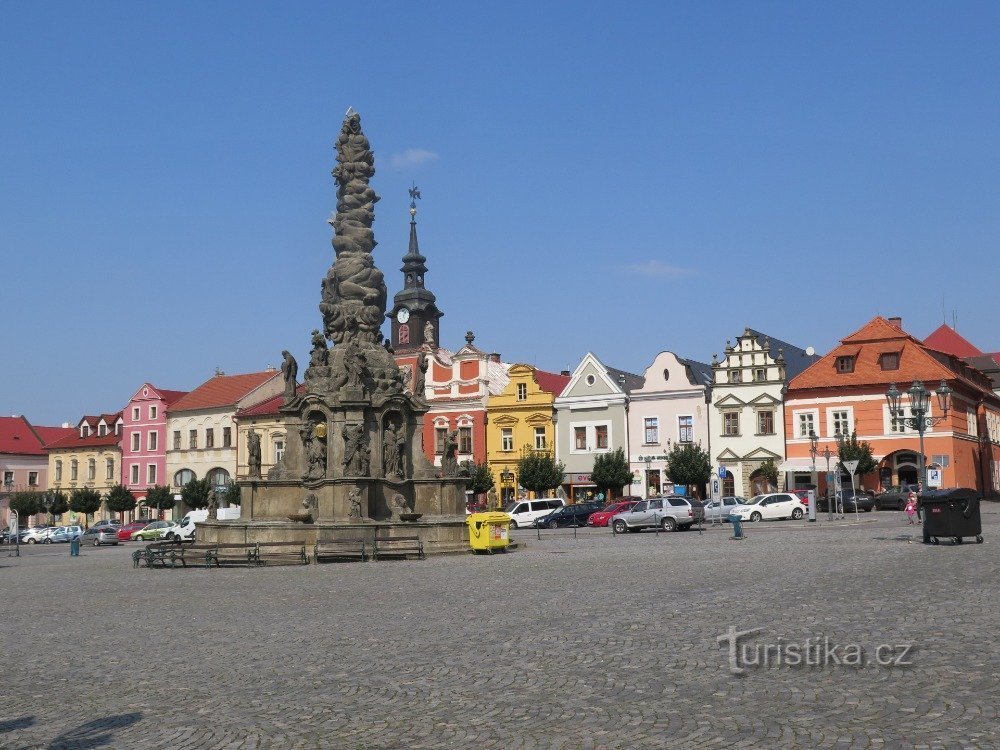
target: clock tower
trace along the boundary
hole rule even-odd
[[[403,289],[394,296],[394,305],[385,315],[391,322],[391,345],[396,353],[416,352],[426,343],[434,350],[439,347],[439,320],[444,314],[437,308],[435,295],[424,287],[424,278],[427,271],[426,258],[419,252],[415,217],[417,213],[416,200],[421,198],[419,189],[414,185],[409,191],[411,199],[410,208],[411,221],[408,253],[402,257]]]

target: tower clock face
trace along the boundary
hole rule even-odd
[[[410,314],[408,308],[402,307],[397,313],[396,317],[398,322],[401,324],[405,324],[409,320]]]

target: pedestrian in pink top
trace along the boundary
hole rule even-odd
[[[904,508],[909,520],[909,525],[914,525],[915,523],[914,518],[916,511],[917,498],[916,493],[911,490],[908,495],[908,500]]]

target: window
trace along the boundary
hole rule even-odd
[[[155,485],[157,480],[157,466],[154,464],[147,464],[147,485]]]
[[[134,486],[139,484],[139,464],[131,464],[130,467],[130,484]]]
[[[223,427],[223,447],[228,448],[232,446],[232,432],[230,427]]]
[[[55,482],[61,482],[62,478],[63,468],[61,459],[55,462]]]
[[[501,450],[506,452],[513,451],[513,433],[512,428],[501,428]]]
[[[753,380],[756,382],[762,382],[767,380],[767,368],[755,368],[753,371]]]
[[[206,479],[213,488],[218,489],[230,484],[231,480],[229,473],[225,469],[219,468],[215,468],[210,471],[206,477]]]
[[[157,406],[153,405],[149,405],[149,419],[154,421],[157,417]]]
[[[644,444],[659,444],[658,429],[658,418],[644,418]]]
[[[205,448],[208,449],[214,448],[214,428],[207,428],[205,435]]]
[[[470,454],[473,452],[472,447],[472,430],[471,426],[466,426],[464,427],[459,427],[459,449],[458,447],[459,453],[466,454]]]
[[[91,431],[89,426],[88,425],[84,425],[81,429],[81,436],[85,438],[85,437],[89,437]]]
[[[758,433],[762,435],[769,435],[774,434],[774,412],[769,410],[758,412]]]
[[[546,450],[546,431],[544,427],[534,427],[534,446],[536,450]]]
[[[277,463],[281,461],[283,457],[285,449],[285,443],[284,439],[274,439],[274,462]]]
[[[739,423],[739,412],[727,412],[723,414],[724,428],[724,435],[729,436],[737,436],[740,434]]]
[[[189,430],[189,449],[197,449],[198,445],[198,435],[197,430]]]
[[[836,368],[839,373],[850,373],[854,372],[855,356],[842,356],[836,358]]]
[[[4,485],[9,486],[13,485],[14,481],[14,471],[5,471],[3,477],[4,475]]]
[[[28,487],[36,487],[38,484],[38,472],[32,471],[28,471]]]
[[[978,423],[975,409],[967,409],[967,434],[974,437],[978,436]]]
[[[880,355],[880,366],[883,371],[898,370],[899,368],[899,355],[898,351],[893,353],[884,353]]]
[[[96,478],[96,460],[92,458],[88,460],[87,481],[94,481]]]
[[[196,478],[194,473],[188,469],[183,469],[175,473],[173,483],[175,487],[182,487],[192,480]]]
[[[138,452],[140,449],[140,434],[137,432],[133,432],[131,435],[131,452]]]
[[[526,400],[527,396],[527,387],[526,383],[517,383],[517,400],[520,401]]]
[[[152,452],[157,450],[158,446],[158,433],[155,429],[148,434],[148,450]]]
[[[106,461],[106,480],[113,480],[115,476],[114,460],[109,457]]]
[[[173,450],[181,450],[181,433],[178,429],[173,432]]]
[[[75,482],[78,478],[78,459],[72,459],[71,462],[70,480]]]
[[[678,441],[681,443],[689,443],[693,442],[693,417],[689,416],[680,416],[678,419]]]
[[[435,452],[440,455],[444,454],[445,445],[447,437],[447,427],[437,427],[435,430]]]
[[[574,445],[576,450],[586,450],[587,445],[586,440],[586,427],[574,427]]]
[[[834,434],[849,435],[851,432],[849,411],[844,410],[832,411],[832,424]]]
[[[730,370],[728,373],[728,383],[742,383],[742,370]]]
[[[807,413],[800,413],[798,416],[798,437],[803,438],[808,438],[811,433],[815,432],[815,427],[814,414],[811,412]]]
[[[595,428],[596,442],[596,446],[598,450],[604,449],[608,448],[608,425],[597,425]]]
[[[107,426],[103,424],[102,424],[98,426],[98,436],[102,437],[106,435],[107,433]]]
[[[140,420],[140,407],[137,406],[132,408],[132,421],[136,422]]]

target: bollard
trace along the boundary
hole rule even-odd
[[[70,552],[71,556],[79,556],[80,550],[80,542],[78,538],[70,541]]]
[[[728,517],[733,526],[734,534],[731,538],[735,540],[741,540],[745,538],[742,529],[742,519],[737,514],[733,514]]]

